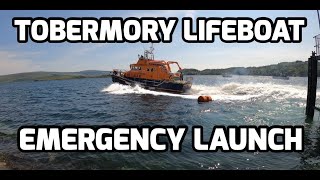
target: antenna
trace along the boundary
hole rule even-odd
[[[313,38],[315,38],[315,42],[316,54],[319,55],[320,55],[320,34],[317,35]],[[318,19],[319,25],[319,31],[320,29],[320,19],[319,10],[317,10]]]
[[[152,54],[153,54],[154,49],[153,44],[152,42],[150,48],[149,53]]]
[[[320,29],[320,19],[319,10],[317,10],[318,17],[319,25],[319,31]]]

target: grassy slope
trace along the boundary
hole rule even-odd
[[[22,73],[0,76],[0,83],[9,82],[28,81],[35,81],[54,80],[63,80],[70,79],[89,78],[97,78],[108,77],[109,72],[105,71],[83,71],[79,72],[34,72]]]
[[[284,62],[276,64],[266,66],[256,67],[234,67],[223,69],[207,69],[200,71],[196,69],[183,69],[184,74],[189,75],[220,75],[226,73],[240,75],[251,75],[274,76],[279,76],[283,75],[288,76],[307,76],[307,62],[299,61],[293,62]],[[30,81],[58,80],[72,79],[87,78],[100,78],[109,77],[110,71],[106,71],[86,70],[88,71],[72,72],[33,72],[13,74],[8,75],[0,76],[0,83],[7,82]]]
[[[296,62],[284,62],[276,64],[266,66],[254,67],[234,67],[223,69],[206,69],[201,71],[196,69],[185,69],[183,70],[184,74],[189,75],[220,75],[225,73],[239,75],[250,75],[271,76],[294,76],[303,77],[307,76],[308,65],[307,67],[308,62],[298,61],[294,61]],[[319,71],[319,75],[320,70],[318,67]]]

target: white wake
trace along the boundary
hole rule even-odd
[[[234,83],[230,83],[222,85],[215,85],[210,86],[206,85],[198,85],[194,84],[188,92],[184,94],[175,94],[163,92],[158,92],[144,89],[138,86],[133,87],[119,84],[117,83],[113,83],[101,91],[113,94],[151,94],[157,96],[171,96],[184,98],[191,99],[197,99],[201,95],[210,95],[215,100],[247,100],[251,98],[257,98],[264,97],[262,98],[282,99],[295,98],[302,99],[306,99],[307,95],[307,91],[306,87],[300,86],[288,85],[284,85],[268,83],[250,83],[246,84]]]

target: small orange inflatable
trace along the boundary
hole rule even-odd
[[[198,102],[207,102],[212,101],[212,100],[211,96],[199,96],[198,98]]]

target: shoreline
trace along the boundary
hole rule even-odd
[[[33,79],[35,80],[31,79],[24,80],[14,81],[5,81],[1,82],[0,80],[0,84],[14,83],[19,82],[37,82],[52,81],[68,80],[83,79],[88,79],[103,78],[111,78],[111,76],[98,76],[96,77],[88,77],[74,78],[58,79]]]
[[[10,168],[8,167],[6,162],[0,162],[0,170],[10,170]]]

